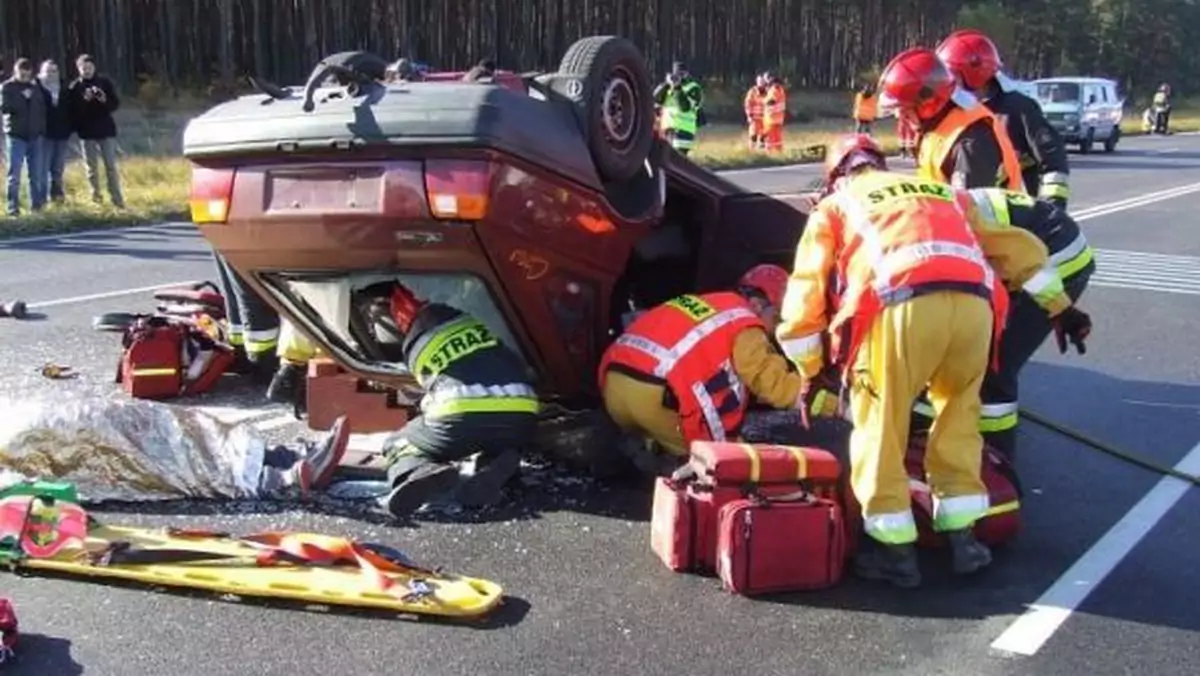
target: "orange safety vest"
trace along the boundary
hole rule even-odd
[[[598,380],[602,389],[610,369],[623,371],[636,378],[663,383],[674,398],[679,414],[681,431],[686,441],[701,440],[723,441],[736,434],[748,404],[747,390],[735,371],[732,361],[733,347],[737,334],[748,328],[766,329],[761,320],[741,296],[730,291],[705,294],[680,296],[643,314],[605,352],[600,363]]]
[[[955,144],[963,132],[977,121],[987,119],[1000,147],[1002,158],[1001,174],[997,178],[995,186],[1025,193],[1025,188],[1018,157],[1003,124],[982,103],[969,108],[955,106],[933,130],[924,133],[919,141],[918,162],[918,175],[924,178],[950,183],[950,178],[943,173],[942,168]]]
[[[775,84],[768,87],[765,100],[764,117],[764,125],[768,128],[781,127],[785,124],[786,113],[787,97],[785,89],[780,84]]]
[[[855,121],[868,122],[873,122],[877,117],[877,99],[874,95],[867,96],[860,92],[856,94],[853,114]]]
[[[756,86],[750,88],[744,99],[744,110],[746,117],[750,120],[762,120],[764,114],[765,102],[765,93]]]
[[[831,355],[835,363],[852,365],[858,349],[882,308],[928,293],[940,291],[956,291],[978,295],[990,301],[994,314],[994,338],[998,343],[1007,313],[1009,295],[985,256],[963,211],[971,201],[969,195],[945,184],[895,173],[873,172],[857,179],[832,197],[836,216],[831,219],[837,241],[843,242],[836,265],[838,297],[837,310],[830,324]]]

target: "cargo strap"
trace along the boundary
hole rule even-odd
[[[749,476],[747,481],[751,484],[758,484],[761,478],[761,457],[756,448],[751,444],[739,444],[739,447],[745,451],[749,457],[751,463]],[[787,450],[795,458],[797,465],[797,472],[796,481],[802,481],[808,477],[807,457],[801,449],[789,446],[776,446]]]
[[[261,567],[292,566],[357,567],[372,588],[391,593],[398,584],[387,573],[418,577],[438,574],[436,570],[419,567],[399,551],[379,544],[361,543],[345,538],[306,533],[280,533],[272,532],[238,536],[223,532],[166,528],[165,533],[170,537],[184,539],[228,539],[260,550],[257,556],[252,557],[169,548],[137,549],[127,542],[113,542],[102,551],[90,555],[91,564],[99,566],[124,565],[183,564],[225,560],[253,559],[254,565]],[[432,594],[431,587],[420,580],[413,580],[403,598],[406,602]]]

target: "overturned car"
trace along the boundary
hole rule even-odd
[[[193,219],[210,243],[275,307],[347,369],[373,381],[400,386],[412,382],[382,334],[372,326],[370,293],[381,281],[398,280],[428,299],[453,305],[482,319],[521,353],[536,376],[543,400],[576,410],[594,406],[598,357],[623,327],[623,317],[684,292],[726,287],[760,261],[789,265],[805,220],[800,204],[743,189],[688,161],[655,138],[651,83],[643,56],[631,42],[618,37],[586,37],[570,47],[556,72],[536,74],[501,72],[477,82],[435,72],[418,81],[385,81],[383,59],[359,52],[336,54],[318,63],[305,87],[281,87],[259,82],[260,91],[217,106],[191,121],[184,134],[184,153],[194,164],[191,204]]]

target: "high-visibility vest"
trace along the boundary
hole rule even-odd
[[[1001,149],[1002,163],[995,185],[1018,191],[1025,191],[1018,157],[1004,126],[985,106],[978,104],[968,108],[954,106],[934,129],[922,134],[918,156],[918,175],[924,178],[950,183],[950,177],[944,174],[942,168],[959,137],[969,126],[981,120],[987,120]]]
[[[764,125],[771,128],[783,126],[785,122],[786,116],[787,98],[786,91],[780,84],[773,84],[768,87],[765,100],[764,113]]]
[[[1153,101],[1153,105],[1161,107],[1167,105],[1168,100],[1168,96],[1166,92],[1158,91],[1154,96]]]
[[[853,114],[856,121],[867,122],[873,122],[877,117],[877,98],[873,95],[867,95],[860,92],[856,94]]]
[[[744,99],[744,110],[746,117],[750,120],[760,120],[764,117],[765,101],[765,91],[755,85],[749,89]]]
[[[937,291],[955,291],[976,295],[990,301],[994,315],[994,338],[998,342],[1007,313],[1008,295],[985,256],[962,210],[972,201],[965,191],[958,191],[943,183],[890,172],[872,172],[851,179],[851,183],[818,206],[833,227],[836,240],[843,243],[837,255],[835,288],[840,290],[829,332],[831,355],[836,363],[851,365],[859,348],[883,308]]]
[[[662,107],[660,129],[688,133],[695,135],[698,128],[698,117],[699,107],[693,106],[689,111],[684,111],[680,108],[675,96],[668,95]],[[680,88],[680,95],[693,97],[697,101],[701,100],[700,95],[701,86],[697,82],[689,80],[684,82]]]
[[[733,347],[738,333],[750,328],[766,329],[762,321],[741,296],[730,292],[680,296],[641,315],[628,328],[603,354],[597,379],[603,388],[609,370],[617,370],[644,381],[661,383],[671,392],[678,409],[681,431],[685,439],[723,441],[736,434],[748,405],[748,394],[732,363]]]

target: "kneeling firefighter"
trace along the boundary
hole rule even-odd
[[[921,584],[914,544],[918,536],[904,463],[913,401],[927,385],[937,415],[927,442],[926,469],[934,498],[933,527],[950,541],[955,572],[970,573],[991,564],[991,551],[974,537],[971,526],[988,511],[988,492],[981,479],[982,441],[977,428],[981,390],[991,349],[1002,332],[1009,297],[996,275],[1015,284],[1029,281],[1047,265],[1046,248],[1036,237],[1021,229],[994,227],[966,193],[937,182],[889,172],[881,149],[866,135],[845,137],[827,153],[826,172],[830,193],[810,216],[798,248],[777,331],[782,348],[806,378],[814,378],[831,366],[838,366],[847,385],[854,428],[850,440],[850,485],[862,509],[866,542],[854,564],[859,575],[909,588]],[[1057,314],[1071,305],[1060,285],[1052,294]]]
[[[637,440],[627,438],[621,448],[641,470],[651,473],[670,473],[688,453],[691,442],[699,440],[725,441],[737,436],[749,403],[748,393],[776,409],[800,408],[804,411],[828,416],[825,405],[837,405],[834,397],[823,398],[821,389],[804,389],[804,382],[772,344],[769,333],[774,327],[788,272],[776,266],[762,264],[748,271],[739,281],[736,292],[721,292],[681,296],[640,315],[602,355],[598,377],[607,414],[623,431],[638,435]],[[665,455],[647,448],[643,436],[665,451]]]
[[[229,326],[229,343],[237,350],[238,360],[234,370],[247,374],[264,383],[268,382],[276,371],[278,360],[276,353],[281,324],[279,314],[249,286],[223,256],[214,249],[213,253],[217,268],[220,287],[226,303],[226,315]]]
[[[913,48],[895,57],[884,70],[878,87],[881,107],[895,110],[900,118],[919,130],[917,166],[919,177],[952,184],[955,188],[1004,187],[1014,190],[1024,190],[1019,159],[1004,127],[992,112],[973,96],[957,86],[955,78],[933,51],[923,48]]]
[[[540,403],[521,358],[497,338],[481,321],[447,305],[419,301],[407,287],[396,284],[390,295],[390,314],[403,337],[401,348],[407,366],[425,393],[420,403],[421,412],[383,444],[391,489],[385,505],[395,517],[403,517],[433,499],[455,492],[458,501],[469,507],[490,505],[500,501],[502,486],[518,472],[521,451],[532,443]],[[460,469],[453,463],[479,453],[476,473],[460,481]]]
[[[996,44],[979,30],[967,29],[950,34],[937,48],[937,54],[963,86],[984,102],[1004,125],[1020,162],[1025,189],[1029,194],[1054,201],[1065,209],[1069,198],[1069,167],[1066,147],[1061,137],[1048,121],[1038,102],[1015,89],[1015,83],[1001,71],[1002,63]]]
[[[988,372],[982,387],[982,407],[978,426],[985,442],[1011,460],[1016,454],[1016,433],[1019,421],[1018,378],[1020,371],[1051,333],[1055,334],[1060,353],[1067,352],[1067,335],[1086,338],[1091,328],[1090,319],[1082,312],[1072,311],[1061,314],[1053,321],[1047,314],[1055,309],[1057,286],[1043,283],[1056,276],[1073,304],[1082,295],[1095,268],[1094,254],[1079,226],[1065,211],[1049,200],[1035,199],[1025,194],[999,189],[976,189],[968,191],[979,212],[1002,227],[1014,227],[1030,232],[1047,246],[1051,269],[1034,277],[1022,290],[1011,292],[1006,327],[998,352],[999,368]],[[933,409],[924,398],[914,406],[916,429],[927,429],[933,418]],[[1074,342],[1077,352],[1084,353],[1083,342]]]

